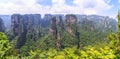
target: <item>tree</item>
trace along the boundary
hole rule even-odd
[[[119,59],[120,57],[120,10],[118,13],[118,32],[117,33],[113,33],[108,36],[109,41],[110,40],[109,44],[111,48],[115,51],[115,53],[118,58]]]
[[[10,48],[11,50],[11,44],[10,46],[9,41],[4,33],[0,32],[0,59],[6,59],[6,56],[10,55],[9,54]]]

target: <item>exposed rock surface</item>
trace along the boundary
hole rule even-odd
[[[14,34],[16,36],[21,33],[20,31],[24,30],[22,29],[24,28],[19,26],[23,26],[23,22],[22,20],[23,20],[22,16],[18,14],[15,14],[11,16],[11,27],[12,31]],[[21,20],[22,22],[20,22]],[[21,23],[22,23],[22,24],[21,25]]]
[[[61,48],[61,41],[60,43],[62,33],[64,28],[63,23],[62,16],[53,16],[51,20],[51,26],[49,30],[50,30],[50,35],[51,33],[54,37],[55,35],[56,43],[56,48],[59,49]]]
[[[66,26],[65,27],[67,32],[68,32],[73,35],[75,35],[75,32],[77,28],[76,26],[77,22],[77,17],[76,16],[71,14],[72,15],[66,15],[66,20],[65,18]]]
[[[19,48],[23,45],[24,45],[24,44],[26,40],[26,38],[33,39],[35,42],[36,36],[39,37],[41,35],[40,30],[40,22],[41,16],[38,14],[37,14],[23,15],[15,14],[11,16],[11,29],[14,35],[14,36],[18,36],[18,38],[17,42],[16,47]]]

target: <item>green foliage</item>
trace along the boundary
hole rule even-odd
[[[50,48],[49,50],[39,50],[41,49],[34,51],[31,50],[29,54],[29,56],[23,57],[21,58],[25,59],[23,58],[36,59],[113,59],[117,58],[115,54],[115,51],[110,48],[111,47],[106,46],[102,48],[96,49],[96,47],[87,46],[86,48],[85,46],[83,50],[77,49],[75,48],[77,47],[70,48],[66,48],[60,51],[58,51],[55,49]]]
[[[96,49],[95,47],[88,47],[86,48],[85,46],[85,50],[81,50],[81,55],[82,53],[81,57],[84,59],[86,58],[91,59],[112,59],[116,58],[116,55],[114,54],[115,52],[111,49],[109,48],[111,47],[106,46],[103,48]]]
[[[63,48],[68,47],[72,47],[77,45],[77,41],[78,41],[75,37],[67,32],[64,31],[62,36],[61,41],[62,43],[61,44]]]
[[[120,10],[118,13],[118,28],[120,32]]]
[[[11,45],[10,45],[8,40],[4,33],[0,32],[0,59],[5,59],[7,55],[8,57],[9,53],[9,52],[11,48]]]
[[[109,46],[114,50],[117,57],[120,58],[120,13],[118,13],[118,32],[116,33],[111,33],[108,37],[108,38],[110,42],[109,41]]]
[[[23,56],[25,57],[21,56],[23,57],[13,56],[9,56],[6,58],[11,59],[9,58],[13,59],[11,58],[16,59],[117,59],[117,56],[115,55],[115,51],[111,49],[111,48],[107,46],[103,48],[96,49],[95,47],[87,46],[89,47],[84,47],[84,49],[83,50],[77,49],[75,48],[77,47],[70,48],[66,48],[60,51],[58,51],[55,49],[50,48],[49,50],[42,50],[38,49],[35,51],[30,50],[29,55],[30,56]]]
[[[106,38],[106,37],[108,33],[99,31],[95,29],[93,30],[91,30],[92,26],[89,25],[89,23],[85,24],[80,25],[82,24],[78,25],[81,27],[79,27],[80,37],[80,44],[83,48],[83,46],[94,45],[100,43],[104,43],[108,41]]]

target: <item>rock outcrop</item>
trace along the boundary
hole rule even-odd
[[[54,34],[52,35],[56,34],[56,31],[60,29],[61,30],[63,30],[64,26],[63,27],[63,22],[61,16],[53,16],[51,19],[51,20],[50,33],[50,34]]]
[[[77,43],[76,41],[78,50],[80,47],[80,40],[79,36],[80,34],[78,30],[77,21],[78,20],[76,15],[71,14],[67,14],[69,15],[66,15],[66,19],[65,20],[66,24],[65,28],[68,33],[72,35],[70,36],[73,36],[76,40],[77,38]]]
[[[5,30],[5,28],[3,20],[0,18],[0,32],[4,32]]]
[[[55,35],[56,43],[56,48],[59,49],[61,48],[61,41],[60,43],[62,33],[64,28],[62,18],[62,16],[53,16],[51,20],[51,26],[49,30],[50,30],[50,35],[51,33],[54,37]]]
[[[40,22],[41,18],[40,14],[36,14],[32,15],[33,14],[29,15],[24,15],[25,17],[23,18],[27,18],[24,20],[26,20],[26,24],[27,32],[27,38],[29,39],[33,39],[35,42],[38,36],[39,38],[41,35],[41,26]]]
[[[77,22],[77,17],[74,15],[71,14],[69,15],[64,16],[66,17],[65,22],[66,22],[65,26],[66,25],[65,27],[66,31],[70,33],[70,34],[74,36],[77,28],[76,26]]]
[[[23,20],[22,16],[18,14],[15,14],[11,16],[11,29],[14,35],[16,36],[20,34],[21,33],[23,33],[20,31],[23,31],[23,27],[20,26],[23,26]],[[22,24],[21,25],[21,23],[22,23]]]
[[[11,29],[14,35],[14,36],[18,36],[17,45],[16,43],[16,48],[20,48],[23,44],[24,46],[24,44],[26,40],[27,39],[31,39],[35,41],[37,37],[41,36],[40,29],[40,23],[41,15],[37,14],[23,15],[15,14],[11,16]]]

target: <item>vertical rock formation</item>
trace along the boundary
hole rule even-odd
[[[26,15],[27,20],[26,18],[27,21],[28,19],[27,23],[26,27],[27,25],[27,37],[28,39],[32,39],[32,40],[36,41],[37,38],[41,36],[41,32],[40,29],[41,25],[40,22],[41,16],[38,14],[31,15],[33,14],[29,15]]]
[[[52,17],[51,22],[51,26],[49,30],[50,30],[50,34],[55,35],[56,35],[57,30],[56,21],[56,17]]]
[[[17,45],[16,43],[16,48],[20,48],[23,44],[24,46],[24,44],[26,40],[26,35],[27,29],[25,28],[25,24],[23,16],[18,14],[15,14],[11,16],[11,28],[14,35],[14,36],[18,36]]]
[[[51,20],[50,35],[51,33],[54,37],[55,36],[56,41],[55,39],[56,43],[56,48],[59,50],[61,47],[61,41],[60,43],[62,33],[63,31],[63,27],[62,16],[53,16]]]
[[[0,32],[4,32],[5,30],[5,28],[3,20],[0,18]]]
[[[11,29],[14,35],[17,36],[21,33],[23,32],[23,17],[22,16],[18,14],[15,14],[11,16]]]
[[[77,28],[76,26],[77,22],[77,17],[75,15],[69,14],[71,15],[66,15],[66,20],[65,18],[66,26],[65,27],[67,28],[65,28],[67,32],[68,32],[72,35],[74,36],[75,34],[75,32]]]
[[[34,14],[28,15],[23,15],[15,14],[11,16],[11,28],[13,29],[11,29],[14,35],[14,36],[18,36],[17,45],[16,43],[16,48],[20,48],[23,44],[24,46],[24,44],[26,40],[27,39],[31,39],[35,41],[37,37],[39,37],[41,35],[40,30],[40,22],[41,16],[38,14],[36,14],[32,15]]]
[[[77,23],[77,19],[76,15],[68,14],[70,15],[66,15],[66,20],[65,18],[66,24],[66,26],[65,27],[67,32],[69,33],[77,39],[77,48],[80,48],[80,41],[79,37],[80,33],[78,32]]]

